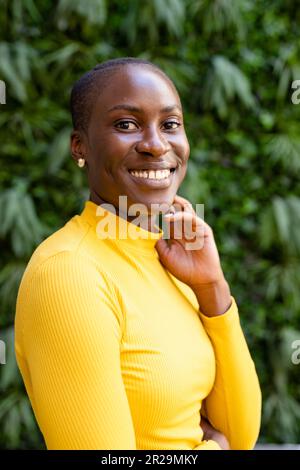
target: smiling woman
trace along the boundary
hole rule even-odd
[[[31,257],[19,289],[15,322],[15,347],[18,364],[38,423],[49,449],[229,449],[252,449],[260,428],[261,394],[255,368],[240,325],[238,309],[223,273],[212,229],[198,217],[189,201],[176,194],[186,172],[190,149],[184,128],[182,106],[174,84],[155,64],[135,58],[121,58],[102,63],[81,77],[74,85],[71,96],[71,108],[74,129],[71,136],[71,153],[79,167],[86,169],[90,195],[81,213],[71,218],[64,226],[41,243]],[[201,241],[201,248],[188,249],[186,243],[190,239],[184,229],[180,238],[175,238],[175,227],[190,222],[195,240]],[[158,212],[163,212],[167,221],[169,240],[155,223]],[[136,224],[131,208],[138,205],[143,224]],[[126,197],[128,211],[120,210],[120,197]],[[166,216],[176,205],[178,212]],[[107,224],[119,230],[106,231]]]

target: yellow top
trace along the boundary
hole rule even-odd
[[[233,449],[251,449],[255,444],[260,428],[261,396],[257,375],[240,326],[237,306],[233,296],[231,307],[223,315],[211,318],[204,316],[199,310],[195,294],[187,285],[177,280],[161,265],[154,245],[164,232],[149,232],[87,200],[83,212],[73,217],[59,230],[42,242],[32,255],[23,277],[18,294],[15,323],[15,347],[17,360],[35,415],[48,449],[183,449],[219,449],[217,442],[204,440],[200,424],[200,412],[208,417],[213,426],[226,435]],[[117,238],[108,229],[107,221],[116,225]],[[125,238],[127,229],[131,230],[130,237]],[[101,214],[96,214],[97,207]]]

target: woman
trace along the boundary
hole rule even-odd
[[[49,449],[225,449],[252,449],[256,441],[260,424],[261,396],[257,375],[240,326],[237,306],[223,274],[212,230],[195,212],[189,202],[176,194],[185,175],[189,156],[189,145],[185,133],[180,99],[172,81],[154,64],[132,57],[104,62],[88,72],[74,85],[71,96],[71,108],[74,129],[71,136],[71,155],[81,168],[86,168],[90,194],[81,214],[73,217],[60,229],[41,243],[32,256],[23,277],[18,295],[15,324],[15,346],[18,364],[38,423]],[[159,212],[164,213],[168,231],[164,231],[154,223]],[[177,238],[175,227],[189,223],[189,228]],[[138,224],[132,208],[140,207]],[[128,210],[122,206],[125,197]]]

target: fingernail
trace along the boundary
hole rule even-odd
[[[174,215],[174,213],[168,213],[163,215],[165,216],[163,217],[170,217]]]

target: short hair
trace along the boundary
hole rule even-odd
[[[114,72],[122,67],[129,65],[140,65],[149,67],[155,72],[163,76],[174,88],[176,91],[176,88],[173,82],[159,66],[147,60],[131,57],[123,57],[120,58],[108,60],[97,65],[79,78],[72,87],[70,99],[70,105],[73,128],[76,130],[87,130],[92,112],[93,105],[95,101],[95,95],[102,91],[108,83],[108,80]]]

